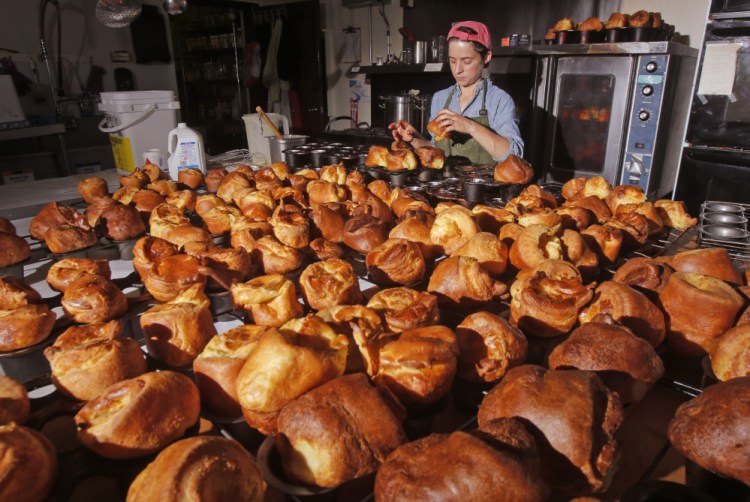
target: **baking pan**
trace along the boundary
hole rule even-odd
[[[328,500],[333,501],[337,500],[337,493],[338,488],[327,488],[296,483],[288,480],[283,471],[281,458],[275,444],[276,438],[273,436],[268,436],[263,442],[258,450],[257,458],[258,464],[265,480],[273,487],[285,494],[291,496],[302,497],[306,500]]]
[[[600,30],[584,30],[580,32],[580,43],[585,44],[596,43],[600,43],[605,41],[605,33]]]
[[[556,44],[576,44],[581,42],[581,32],[578,30],[567,30],[556,32],[556,36],[555,41]]]
[[[697,488],[722,501],[745,502],[750,501],[750,486],[732,478],[713,472],[700,466],[689,459],[685,459],[685,478],[687,487]]]

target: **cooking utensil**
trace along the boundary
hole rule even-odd
[[[178,15],[184,13],[187,9],[187,0],[163,0],[163,6],[165,10],[168,14],[173,15]]]
[[[260,106],[256,106],[256,111],[266,122],[272,131],[276,136],[280,140],[284,140],[284,137],[270,118],[268,117]]]

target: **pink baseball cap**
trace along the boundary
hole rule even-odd
[[[486,48],[491,49],[491,39],[489,31],[486,25],[480,22],[474,21],[462,21],[454,24],[451,28],[448,34],[448,39],[454,37],[464,41],[475,41],[485,46]],[[460,29],[463,27],[468,28],[477,33],[468,33]]]

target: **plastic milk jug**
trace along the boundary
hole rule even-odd
[[[178,178],[178,171],[183,169],[194,168],[198,169],[204,174],[206,174],[206,159],[201,135],[191,128],[187,127],[186,123],[179,123],[177,127],[170,132],[168,138],[168,150],[170,155],[168,161],[169,175],[176,182]]]

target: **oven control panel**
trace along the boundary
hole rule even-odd
[[[638,58],[638,66],[634,81],[633,96],[627,129],[627,137],[622,169],[620,183],[640,186],[648,194],[650,186],[652,165],[661,109],[664,96],[664,89],[669,55],[646,55]]]

